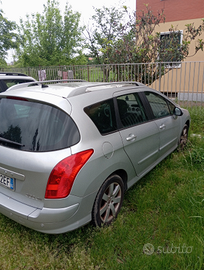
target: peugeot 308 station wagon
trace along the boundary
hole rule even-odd
[[[73,230],[92,221],[95,226],[111,223],[117,216],[121,207],[125,191],[129,188],[179,146],[184,147],[187,141],[190,122],[190,117],[188,111],[181,108],[168,98],[140,83],[134,82],[103,83],[73,82],[52,84],[46,85],[37,82],[12,87],[0,95],[0,213],[25,226],[44,233],[57,234]]]

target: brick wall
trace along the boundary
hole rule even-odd
[[[137,12],[141,10],[145,10],[145,8],[144,4],[149,4],[150,9],[155,13],[157,13],[157,11],[161,11],[163,8],[166,19],[166,22],[194,19],[199,18],[204,18],[204,0],[136,0],[136,8]]]

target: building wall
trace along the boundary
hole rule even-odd
[[[156,80],[152,85],[153,88],[165,93],[169,92],[169,88],[172,94],[176,94],[178,98],[177,93],[183,93],[184,99],[188,99],[191,95],[193,98],[193,100],[197,99],[198,94],[203,96],[204,88],[204,51],[200,51],[195,54],[195,49],[196,41],[191,41],[190,48],[189,56],[181,64],[179,68],[175,68],[166,70],[167,73],[160,80]],[[165,17],[165,22],[156,27],[155,32],[168,32],[172,25],[178,30],[183,30],[185,35],[185,25],[193,23],[197,28],[202,22],[201,18],[204,18],[204,0],[136,0],[136,10],[138,15],[140,10],[145,10],[144,4],[148,4],[149,8],[153,11],[153,14],[157,15],[157,12],[163,10]],[[204,32],[203,34],[195,39],[204,39]],[[195,93],[195,99],[193,96]]]
[[[156,27],[155,31],[158,32],[168,32],[172,25],[173,25],[176,30],[183,30],[183,34],[185,32],[186,24],[190,24],[195,23],[193,24],[197,27],[202,23],[201,19],[193,19],[195,20],[190,19],[189,20],[181,21],[167,22],[163,23]],[[204,51],[198,51],[195,55],[195,48],[198,38],[204,40],[204,33],[202,33],[202,35],[196,38],[197,39],[193,41],[193,40],[191,41],[189,55],[186,59],[186,61],[204,61]]]
[[[153,12],[156,13],[159,11],[164,10],[165,18],[166,18],[166,22],[170,22],[184,20],[195,19],[200,18],[204,18],[204,0],[136,0],[136,11],[138,12],[141,10],[145,10],[145,8],[144,4],[148,4],[148,5]]]
[[[153,12],[156,15],[158,11],[164,10],[164,14],[166,18],[165,23],[161,23],[155,30],[158,32],[168,32],[172,25],[178,30],[185,30],[185,25],[189,24],[193,24],[197,27],[202,23],[202,19],[204,19],[204,0],[136,0],[136,11],[139,13],[140,10],[145,10],[145,5],[143,4],[148,4],[149,7]],[[186,60],[189,61],[204,61],[204,51],[200,51],[194,55],[195,50],[196,41],[192,41],[190,47],[190,51],[189,55]],[[197,37],[196,40],[200,39],[204,39],[204,32],[202,35]]]
[[[204,89],[204,51],[198,51],[195,55],[195,49],[196,41],[191,41],[189,55],[181,65],[179,68],[175,68],[167,70],[167,74],[160,79],[160,81],[156,81],[152,84],[152,88],[157,89],[159,84],[160,86],[159,91],[163,91],[166,93],[171,89],[170,91],[175,94],[176,93],[185,93],[185,98],[189,98],[189,95],[195,94],[195,98],[193,100],[197,99],[196,93],[203,93]],[[185,30],[185,24],[195,23],[193,24],[198,27],[201,23],[201,19],[193,19],[195,20],[190,19],[190,20],[179,21],[169,22],[163,23],[156,27],[155,32],[166,32],[170,28],[172,24],[179,30]],[[198,38],[204,39],[204,33]]]

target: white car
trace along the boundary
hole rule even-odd
[[[8,88],[17,84],[32,82],[36,81],[35,80],[35,79],[31,77],[21,73],[16,73],[6,72],[4,73],[0,72],[0,93],[6,91]]]

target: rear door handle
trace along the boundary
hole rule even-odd
[[[133,134],[129,134],[127,138],[126,137],[126,141],[134,141],[137,137],[137,136]]]
[[[159,126],[160,129],[164,129],[166,126],[163,124]]]

